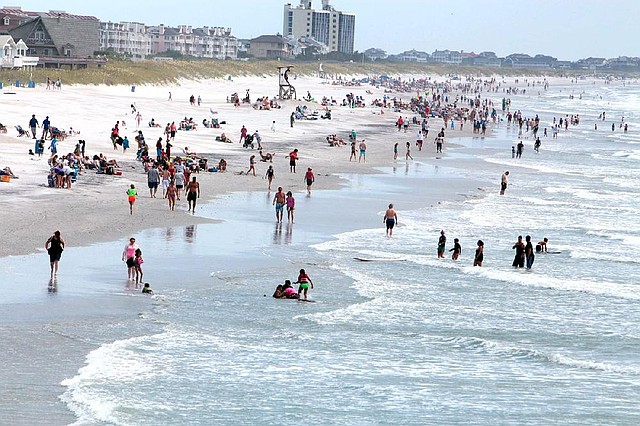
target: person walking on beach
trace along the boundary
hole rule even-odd
[[[457,260],[459,257],[461,253],[461,246],[458,238],[454,238],[454,247],[448,251],[452,252],[452,260]]]
[[[290,167],[290,172],[295,173],[296,173],[296,162],[298,159],[298,150],[297,148],[292,151],[288,155]]]
[[[55,231],[53,236],[50,237],[45,243],[45,248],[50,258],[51,277],[57,276],[60,258],[65,246],[65,241],[61,236],[60,231]]]
[[[411,144],[410,142],[406,142],[406,151],[405,158],[408,162],[409,159],[413,160],[413,158],[411,154]]]
[[[518,241],[513,245],[512,249],[515,249],[516,251],[514,259],[511,265],[516,268],[520,268],[524,267],[525,263],[525,245],[522,240],[522,236],[518,236]]]
[[[286,197],[283,191],[282,187],[278,187],[278,189],[275,195],[273,200],[272,205],[275,205],[276,219],[277,223],[282,223],[284,205],[286,201]]]
[[[290,127],[293,128],[294,126],[295,118],[295,114],[296,113],[292,112],[290,118]]]
[[[37,119],[36,118],[35,114],[33,114],[32,117],[29,122],[29,126],[32,133],[33,139],[36,139],[36,128],[39,127],[39,123]]]
[[[156,198],[156,194],[160,181],[160,174],[157,168],[157,164],[154,164],[151,169],[147,172],[148,181],[148,185],[150,193],[150,198]]]
[[[394,205],[391,203],[385,213],[383,220],[386,226],[386,237],[392,237],[394,226],[398,223],[397,213],[394,208]]]
[[[265,177],[268,181],[268,189],[270,192],[271,188],[271,185],[274,178],[274,170],[272,165],[269,165],[269,166],[266,172]]]
[[[175,181],[171,180],[168,187],[166,191],[166,197],[168,201],[169,209],[171,211],[175,211],[175,205],[177,193],[177,189],[175,186]]]
[[[351,143],[351,152],[349,160],[351,163],[352,159],[354,162],[357,158],[356,151],[356,142],[354,139]]]
[[[197,200],[200,196],[200,186],[197,181],[195,176],[193,176],[191,181],[187,185],[185,191],[187,194],[187,199],[189,206],[189,211],[194,215],[196,206]]]
[[[136,243],[135,238],[131,237],[128,244],[125,245],[122,255],[122,261],[126,263],[128,270],[128,279],[133,282],[135,275],[135,262],[134,262],[136,250],[140,249],[139,248]]]
[[[312,281],[304,269],[300,269],[300,272],[297,281],[293,284],[299,284],[298,293],[299,298],[301,294],[304,293],[304,300],[307,300],[309,285],[313,290],[313,285]]]
[[[272,133],[275,133],[276,131],[276,122],[274,119],[272,122],[271,129]]]
[[[528,234],[525,238],[526,243],[525,246],[525,251],[526,267],[527,269],[531,269],[535,259],[534,249],[532,244],[531,242],[531,238]]]
[[[288,222],[294,223],[295,200],[295,199],[291,191],[286,192],[286,197],[285,201],[287,209],[288,217]]]
[[[421,130],[418,131],[418,132],[416,144],[420,152],[422,150],[423,142],[424,142],[424,138]]]
[[[42,124],[43,131],[42,134],[42,139],[46,139],[50,132],[50,123],[49,116],[46,116],[45,119]]]
[[[362,159],[365,163],[366,161],[366,151],[367,147],[365,139],[363,139],[359,145],[359,155],[358,162],[360,163]]]
[[[162,172],[162,189],[163,191],[162,196],[163,198],[167,198],[166,194],[171,180],[171,176],[168,167],[165,167]]]
[[[444,255],[446,243],[446,238],[444,230],[441,230],[437,248],[437,257],[440,258],[444,258]]]
[[[502,175],[501,180],[501,186],[500,195],[504,195],[508,185],[508,181],[509,171],[505,171]]]
[[[248,175],[252,172],[254,177],[256,176],[255,163],[255,155],[252,155],[250,158],[250,163],[248,171],[245,173]]]
[[[134,184],[131,184],[129,189],[127,190],[128,202],[130,206],[130,213],[132,216],[133,212],[133,207],[136,200],[137,192],[137,191]]]
[[[169,91],[168,101],[172,101],[172,93]]]
[[[482,267],[483,259],[483,254],[484,244],[482,240],[478,240],[477,245],[477,249],[476,249],[474,258],[474,262],[473,266],[476,267],[474,266]]]
[[[311,187],[315,180],[314,174],[313,173],[312,168],[308,168],[307,173],[306,171],[304,180],[305,179],[307,187],[307,194],[311,196]]]
[[[394,145],[393,152],[394,153],[393,158],[395,160],[397,160],[398,156],[398,147],[399,143],[396,142]],[[354,153],[355,155],[355,152]]]

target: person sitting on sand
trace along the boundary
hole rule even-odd
[[[188,157],[194,159],[200,159],[203,157],[198,156],[197,153],[193,152],[191,152],[188,146],[183,149],[183,153]]]
[[[262,162],[267,162],[265,161],[273,162],[273,159],[275,155],[275,153],[272,154],[267,152],[266,154],[263,154],[263,152],[261,149],[259,152],[261,159]]]
[[[5,176],[9,176],[14,179],[15,179],[19,178],[14,174],[13,173],[11,169],[8,166],[0,170],[0,176],[4,175]]]
[[[226,160],[222,159],[220,159],[218,166],[218,172],[225,172],[227,167],[227,163]]]

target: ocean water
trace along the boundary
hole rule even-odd
[[[511,145],[517,143],[517,129],[501,124],[490,139],[460,139],[444,159],[397,165],[373,176],[344,176],[350,183],[344,190],[318,192],[308,199],[299,193],[296,225],[274,225],[269,194],[234,194],[203,208],[203,214],[224,219],[226,223],[174,231],[147,230],[136,237],[159,259],[145,261],[158,294],[140,317],[145,333],[104,344],[88,354],[85,366],[62,383],[67,389],[61,397],[82,424],[148,425],[167,424],[417,424],[638,424],[640,420],[640,271],[639,267],[640,231],[637,220],[640,209],[640,86],[615,84],[554,87],[539,96],[511,96],[512,107],[531,117],[538,112],[549,133],[537,155],[529,137],[522,160],[511,159]],[[285,278],[293,279],[303,266],[317,285],[311,292],[312,304],[270,298],[273,288]],[[517,235],[531,235],[534,243],[547,236],[552,254],[538,255],[531,271],[510,268]],[[463,251],[459,261],[435,258],[440,229],[448,236],[447,249],[459,237]],[[380,216],[389,201],[398,206],[400,224],[392,239],[385,238]],[[569,114],[581,114],[581,124],[551,139],[551,119]],[[471,267],[476,240],[485,242],[484,267]],[[500,175],[506,169],[512,172],[506,196],[498,195]],[[631,128],[627,134],[610,126],[624,116]],[[402,259],[394,262],[357,262],[354,257]],[[597,121],[600,112],[607,111],[608,121]]]

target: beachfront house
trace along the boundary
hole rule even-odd
[[[426,63],[431,61],[431,56],[429,53],[413,49],[411,50],[405,51],[396,55],[390,55],[389,59],[393,61],[410,62]]]
[[[256,58],[271,59],[289,59],[292,55],[290,47],[286,40],[278,34],[276,35],[262,35],[256,38],[250,40],[250,46],[248,50],[248,54]]]
[[[8,35],[0,35],[0,47],[2,50],[2,56],[0,60],[0,67],[4,69],[10,69],[33,68],[37,66],[39,59],[39,57],[27,56],[27,52],[28,48],[25,42],[22,40],[15,42],[12,36]]]
[[[151,54],[151,39],[148,33],[145,24],[136,22],[122,22],[118,23],[110,22],[100,22],[100,51],[107,52],[127,56],[133,59],[142,59]]]
[[[99,21],[96,17],[69,14],[63,11],[51,11],[43,13],[38,12],[35,18],[9,31],[10,35],[15,39],[23,39],[28,48],[29,56],[39,56],[38,65],[47,68],[55,68],[68,67],[72,69],[77,68],[86,68],[89,64],[101,65],[106,62],[103,58],[94,57],[95,52],[99,51],[100,46],[99,37]]]
[[[535,57],[525,54],[511,54],[502,61],[502,67],[523,68],[550,68],[554,67],[558,59],[547,55],[536,55]]]

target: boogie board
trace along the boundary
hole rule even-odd
[[[354,259],[359,261],[366,262],[387,262],[402,261],[406,261],[406,259],[398,258],[368,258],[354,257]]]
[[[316,303],[315,302],[315,300],[303,299],[294,299],[297,300],[300,302]]]

